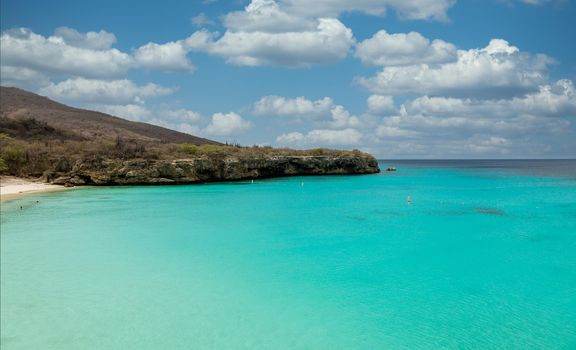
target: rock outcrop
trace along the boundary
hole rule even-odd
[[[248,158],[236,158],[232,157],[218,158],[201,158],[170,160],[146,160],[142,159],[128,160],[108,159],[97,157],[77,161],[71,168],[60,163],[51,170],[44,172],[45,180],[54,184],[70,186],[89,185],[146,185],[169,184],[187,184],[208,182],[229,181],[274,177],[306,175],[357,174],[368,174],[380,172],[376,159],[369,155],[359,153],[334,156],[272,156]]]

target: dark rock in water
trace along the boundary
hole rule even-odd
[[[127,160],[96,158],[77,161],[69,172],[61,173],[54,171],[46,172],[45,178],[55,184],[86,185],[135,185],[180,184],[239,180],[300,175],[372,174],[381,171],[375,158],[366,154],[343,154],[335,156],[271,156],[244,158],[227,157],[219,159],[215,158],[201,158],[170,160],[149,160],[139,159]]]
[[[475,208],[475,212],[479,213],[480,214],[490,215],[499,216],[504,216],[505,214],[505,212],[497,208],[483,207],[478,207],[480,208]]]

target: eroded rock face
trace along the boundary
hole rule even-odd
[[[221,159],[199,158],[174,160],[170,161],[162,160],[120,160],[97,158],[88,159],[77,161],[70,171],[57,171],[63,168],[59,167],[44,174],[46,180],[55,184],[69,185],[145,185],[211,182],[302,175],[359,174],[368,174],[380,172],[376,159],[369,155],[356,155],[324,156],[281,156],[259,157],[244,159],[230,157]]]

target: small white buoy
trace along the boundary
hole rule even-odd
[[[301,185],[301,187],[304,187],[304,182],[302,180]]]
[[[409,195],[407,198],[407,203],[410,204],[411,203],[411,199]]]
[[[254,184],[254,180],[252,178],[251,183]]]

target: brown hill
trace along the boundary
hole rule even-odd
[[[73,108],[19,89],[2,87],[0,97],[0,174],[43,179],[48,182],[67,185],[100,185],[173,184],[236,180],[278,176],[375,173],[379,171],[378,164],[374,157],[359,151],[342,151],[322,149],[303,150],[277,149],[270,147],[227,145],[149,124],[130,121],[97,112]]]
[[[53,101],[45,97],[16,88],[6,87],[0,87],[0,131],[12,137],[23,139],[30,138],[40,139],[85,140],[120,139],[142,141],[156,141],[172,143],[209,144],[221,144],[217,142],[146,123],[130,121],[99,112],[75,108]]]

